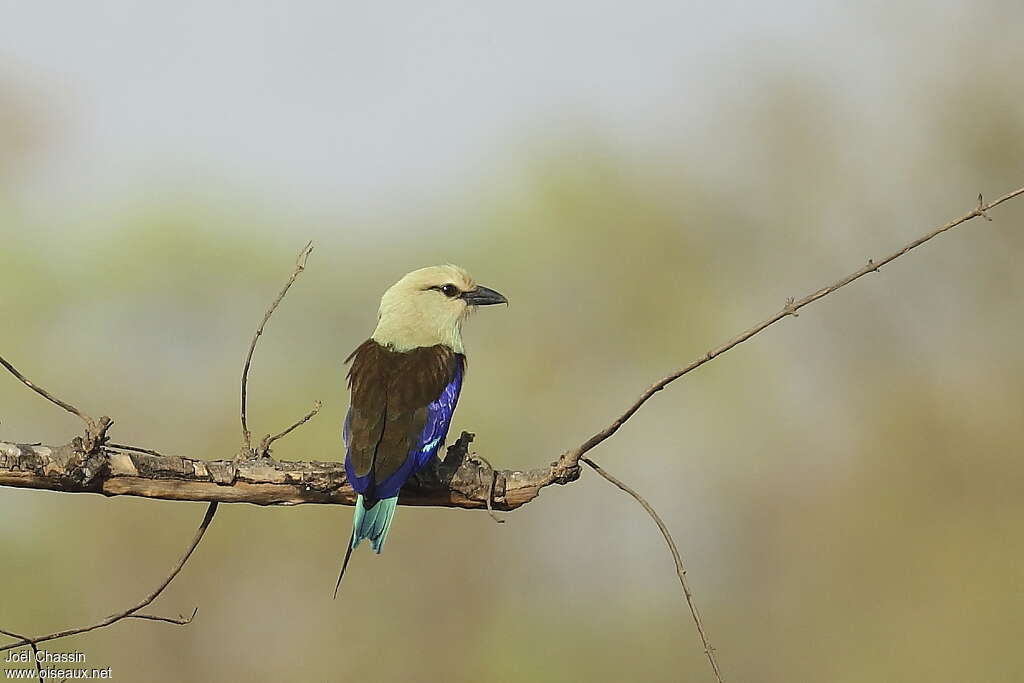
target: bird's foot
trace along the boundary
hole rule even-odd
[[[495,470],[488,460],[474,452],[468,454],[467,459],[476,463],[485,468],[485,476],[488,482],[488,486],[486,496],[486,505],[488,513],[495,522],[499,524],[504,524],[506,520],[499,518],[494,511],[493,507],[495,486],[497,476]]]

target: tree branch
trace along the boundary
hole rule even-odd
[[[314,404],[312,410],[293,424],[278,434],[271,436],[269,434],[262,439],[259,448],[259,453],[264,455],[265,457],[269,457],[270,447],[276,441],[286,436],[293,431],[307,422],[318,414],[322,406],[321,401],[317,400]]]
[[[304,271],[307,260],[313,248],[312,240],[300,251],[297,257],[293,272],[275,299],[267,310],[252,339],[244,363],[240,389],[240,417],[244,449],[243,454],[249,457],[259,455],[252,450],[251,433],[247,424],[247,387],[248,375],[256,345],[268,321],[298,276]]]
[[[124,619],[135,617],[138,612],[153,602],[180,572],[187,562],[203,538],[217,510],[218,503],[212,501],[209,505],[192,541],[183,555],[167,577],[161,582],[157,588],[135,605],[105,618],[99,622],[90,626],[75,628],[36,637],[30,639],[23,637],[15,643],[0,646],[0,652],[30,645],[34,647],[39,643],[80,634],[109,626]],[[138,618],[178,623],[169,618],[158,618],[140,614]],[[190,619],[181,623],[189,623]]]
[[[32,382],[4,358],[0,356],[0,364],[30,389],[66,411],[80,418],[86,425],[85,437],[76,441],[76,448],[88,454],[93,454],[107,439],[106,432],[112,425],[112,420],[106,416],[96,420],[69,403],[58,398],[42,387]]]
[[[770,326],[789,316],[795,316],[798,310],[842,288],[869,273],[879,272],[882,267],[945,232],[978,217],[992,220],[988,215],[989,210],[1024,193],[1024,186],[986,204],[979,193],[977,208],[934,229],[878,261],[869,259],[866,265],[846,276],[799,299],[788,299],[782,310],[734,337],[725,343],[709,351],[686,366],[673,372],[651,386],[617,419],[576,448],[565,453],[560,459],[568,466],[576,466],[583,455],[610,437],[637,412],[644,403],[669,384],[749,339]]]
[[[105,495],[130,495],[163,499],[253,503],[259,505],[291,505],[305,503],[354,503],[354,492],[347,486],[342,465],[336,462],[281,462],[266,458],[253,462],[213,461],[159,455],[148,449],[122,446],[140,453],[120,453],[102,447],[94,459],[85,458],[75,444],[45,447],[0,442],[0,485],[58,491],[101,493]],[[989,210],[1024,193],[1024,186],[987,204],[980,200],[976,208],[918,238],[880,260],[871,262],[841,279],[796,300],[788,300],[782,310],[651,385],[619,418],[572,450],[566,451],[547,468],[494,471],[493,505],[496,510],[512,510],[534,499],[542,489],[553,484],[567,484],[579,478],[579,463],[582,456],[609,438],[651,398],[664,387],[810,304],[878,269],[948,230],[979,217],[989,218]],[[401,498],[404,504],[486,509],[491,479],[490,469],[466,460],[466,447],[473,436],[466,433],[449,449],[445,462],[427,476],[417,477],[417,483]],[[267,312],[252,342],[243,373],[246,378],[254,345],[269,318],[303,267],[310,248],[309,244],[300,254],[293,274]],[[6,362],[2,363],[24,382],[24,378]]]
[[[108,496],[125,495],[169,500],[249,503],[259,505],[294,505],[308,503],[353,505],[356,499],[341,462],[294,462],[269,459],[211,461],[158,454],[153,450],[130,447],[133,452],[116,452],[113,445],[102,449],[97,459],[83,458],[72,445],[52,446],[0,442],[0,486],[78,493],[97,493]],[[401,504],[486,509],[490,498],[495,509],[512,510],[534,499],[544,487],[557,483],[564,484],[579,476],[578,469],[571,478],[551,467],[522,471],[494,470],[466,454],[474,435],[465,432],[448,450],[444,460],[423,471],[403,490]]]
[[[686,577],[686,572],[681,555],[666,525],[651,505],[633,489],[620,480],[607,472],[592,460],[586,457],[580,459],[601,476],[632,497],[648,514],[654,521],[665,540],[673,557],[676,571],[689,609],[696,626],[704,648],[705,653],[719,683],[723,681],[715,654],[715,650],[710,643]]]
[[[195,608],[190,616],[186,617],[179,615],[179,617],[166,617],[154,615],[142,614],[132,614],[125,617],[134,619],[156,621],[178,625],[188,625],[193,621],[198,612],[198,608]]]
[[[49,401],[81,419],[87,424],[91,423],[91,418],[87,416],[74,406],[54,396],[45,389],[31,381],[6,360],[0,356],[0,365],[2,365],[19,380],[29,388]]]
[[[581,459],[599,474],[633,497],[650,515],[663,535],[672,553],[685,597],[708,658],[718,682],[722,682],[720,670],[685,576],[685,571],[680,554],[667,528],[650,504],[625,484],[606,472],[583,455],[609,438],[655,394],[676,380],[726,352],[788,316],[796,317],[798,310],[836,291],[871,272],[879,272],[880,268],[945,232],[978,217],[991,221],[987,211],[1024,193],[1024,186],[987,204],[979,193],[977,208],[936,228],[876,262],[870,259],[866,265],[850,274],[797,300],[789,299],[781,311],[741,333],[720,346],[709,351],[683,368],[675,371],[651,386],[617,419],[576,448],[563,454],[551,467],[554,472],[561,468],[578,476],[579,463]]]
[[[43,683],[44,679],[41,663],[38,656],[39,652],[37,645],[35,641],[24,636],[16,633],[0,629],[0,634],[23,641],[23,645],[27,643],[33,653],[33,662],[34,660],[38,680]],[[12,649],[20,646],[15,645]]]

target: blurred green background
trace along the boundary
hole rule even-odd
[[[0,351],[33,379],[90,413],[115,417],[114,440],[200,458],[230,457],[238,448],[237,381],[250,334],[308,238],[317,242],[309,267],[270,324],[252,366],[250,422],[259,434],[281,429],[322,398],[322,415],[277,446],[278,459],[341,459],[338,426],[347,406],[342,359],[371,332],[380,293],[408,269],[450,260],[510,297],[511,308],[479,313],[465,330],[472,367],[453,429],[477,432],[476,448],[499,468],[542,466],[610,421],[648,384],[802,295],[970,209],[979,190],[992,197],[1024,184],[1023,6],[1012,1],[788,4],[749,9],[743,3],[527,4],[505,7],[401,4],[379,9],[321,2],[171,3],[144,8],[121,2],[7,6],[0,49]],[[662,392],[593,457],[648,497],[674,532],[727,681],[1018,681],[1024,679],[1024,459],[1022,199],[947,235],[764,333]],[[130,622],[60,643],[125,681],[319,680],[445,681],[712,680],[661,538],[639,506],[588,471],[576,485],[547,491],[498,527],[483,512],[400,508],[385,555],[356,554],[341,599],[329,600],[351,516],[348,508],[224,506],[199,551],[152,611],[200,614],[190,627]],[[149,592],[181,553],[203,513],[203,505],[0,489],[0,627],[35,634],[101,617]],[[0,439],[66,443],[80,425],[9,378],[0,376]]]

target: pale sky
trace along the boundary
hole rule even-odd
[[[376,3],[278,0],[244,3],[216,0],[140,3],[128,0],[87,2],[0,2],[0,82],[14,83],[60,132],[44,158],[17,182],[27,201],[49,206],[142,194],[157,188],[261,195],[318,209],[372,212],[425,202],[500,171],[500,161],[530,142],[557,140],[583,125],[626,147],[654,147],[667,130],[684,136],[715,116],[707,105],[725,92],[745,87],[736,65],[759,52],[797,60],[842,35],[849,18],[841,3],[650,2]]]

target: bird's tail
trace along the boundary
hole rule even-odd
[[[354,549],[363,538],[370,540],[373,551],[377,553],[381,552],[389,530],[397,504],[398,496],[379,500],[368,509],[364,503],[364,497],[360,494],[356,502],[353,523],[353,534],[350,546]]]
[[[367,509],[364,503],[364,496],[360,494],[356,502],[353,523],[353,528],[336,586],[334,595],[336,599],[338,591],[352,552],[364,538],[370,540],[372,549],[377,553],[381,552],[393,518],[398,498],[397,496],[380,500]]]

